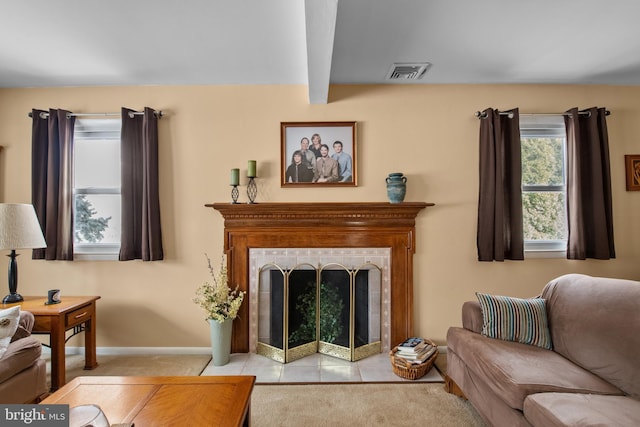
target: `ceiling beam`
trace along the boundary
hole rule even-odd
[[[305,0],[305,12],[308,82],[309,104],[326,104],[328,100],[329,85],[336,23],[338,0]]]

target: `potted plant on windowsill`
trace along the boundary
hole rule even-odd
[[[217,273],[212,266],[210,258],[205,254],[207,260],[212,282],[206,281],[196,290],[196,295],[193,301],[206,311],[206,320],[210,323],[213,364],[217,366],[228,364],[231,348],[232,324],[237,315],[244,298],[245,292],[239,291],[237,286],[233,290],[229,287],[228,280],[226,256],[221,257],[220,266]]]

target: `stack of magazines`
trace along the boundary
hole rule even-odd
[[[422,338],[416,337],[411,337],[398,346],[395,356],[402,358],[413,364],[420,364],[427,360],[436,352],[437,348]]]

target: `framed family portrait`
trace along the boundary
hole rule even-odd
[[[357,186],[356,126],[356,122],[281,122],[281,187],[298,187]]]
[[[627,191],[640,191],[640,155],[625,155],[626,182],[626,187]]]

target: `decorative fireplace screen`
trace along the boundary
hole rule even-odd
[[[287,363],[318,352],[351,361],[356,361],[381,352],[381,304],[382,270],[375,264],[368,262],[356,268],[350,268],[338,263],[330,263],[316,266],[303,262],[288,270],[274,263],[264,264],[259,271],[259,300],[257,353],[283,363]]]

